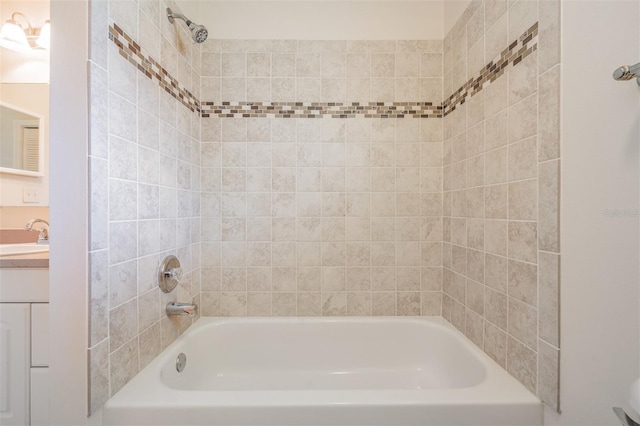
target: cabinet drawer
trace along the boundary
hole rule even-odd
[[[49,345],[49,303],[35,303],[31,305],[31,366],[36,367],[44,367],[48,366]]]
[[[0,268],[0,303],[14,303],[37,302],[47,303],[49,300],[49,269],[43,268]]]

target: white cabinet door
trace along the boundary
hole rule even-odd
[[[35,303],[31,305],[31,367],[44,367],[48,366],[49,343],[49,303]]]
[[[0,308],[0,424],[4,426],[17,425],[23,426],[30,424],[29,413],[29,381],[30,359],[30,304],[1,303]]]
[[[31,368],[31,406],[30,410],[31,416],[31,426],[44,426],[49,424],[49,368]]]

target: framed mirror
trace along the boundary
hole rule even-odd
[[[0,100],[0,173],[7,173],[26,176],[38,177],[43,176],[44,166],[44,118],[40,115],[4,102]]]

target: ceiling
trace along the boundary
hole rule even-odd
[[[419,39],[442,39],[445,33],[466,7],[470,0],[179,0],[178,3],[185,14],[199,17],[198,22],[208,26],[211,36],[216,38],[239,39],[314,39],[334,40]]]

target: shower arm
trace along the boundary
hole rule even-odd
[[[192,21],[188,19],[185,15],[178,13],[174,13],[170,10],[172,9],[167,9],[168,11],[167,16],[169,20],[169,22],[173,24],[175,18],[183,20],[187,25],[187,26],[191,26],[193,23]]]

